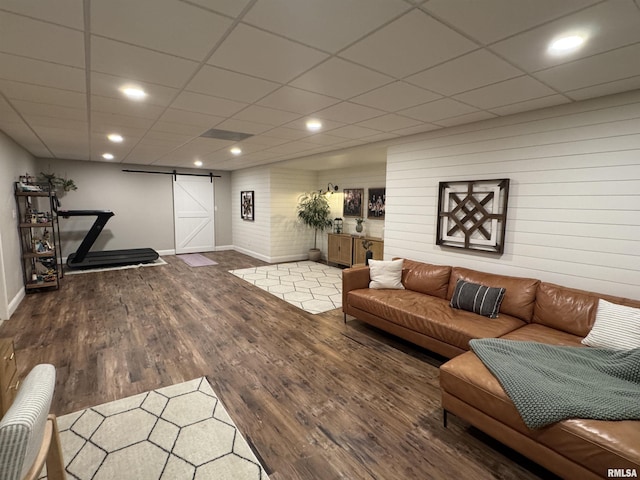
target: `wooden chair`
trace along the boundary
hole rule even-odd
[[[0,422],[0,480],[36,480],[46,462],[48,480],[65,480],[66,478],[58,428],[55,415],[50,415],[49,411],[55,385],[55,368],[47,363],[36,366],[27,376],[20,388],[13,403]]]

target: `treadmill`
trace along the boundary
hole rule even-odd
[[[101,251],[89,251],[98,237],[106,223],[115,214],[109,210],[67,210],[57,209],[58,214],[64,218],[68,218],[74,216],[96,216],[97,218],[81,243],[76,252],[69,255],[67,259],[67,264],[70,269],[84,269],[123,266],[129,265],[151,263],[158,259],[159,255],[156,251],[150,248],[125,249],[121,250]]]

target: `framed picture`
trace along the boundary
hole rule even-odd
[[[343,191],[344,195],[343,216],[348,217],[362,217],[363,213],[363,203],[364,189],[344,189]]]
[[[509,179],[497,179],[495,180],[455,181],[439,183],[438,217],[436,245],[503,254],[508,204]]]
[[[386,188],[369,188],[368,191],[368,203],[367,207],[368,209],[367,218],[372,219],[385,219]]]
[[[241,219],[248,221],[254,221],[254,191],[241,191]]]

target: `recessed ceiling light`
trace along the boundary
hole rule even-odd
[[[234,155],[239,155],[243,152],[242,151],[239,147],[234,147],[230,149],[230,152]]]
[[[110,141],[115,143],[119,143],[123,142],[123,138],[121,135],[114,133],[110,134],[107,137]]]
[[[578,34],[571,34],[556,38],[556,39],[551,42],[548,48],[548,51],[553,54],[565,54],[570,53],[578,49],[582,46],[586,39],[584,35]]]
[[[115,158],[113,154],[109,153],[106,153],[102,154],[102,157],[107,160],[111,160]]]
[[[194,160],[194,165],[198,167],[201,167],[203,164],[204,163],[200,160],[196,160],[195,162]]]
[[[322,127],[322,123],[318,120],[310,120],[306,122],[306,126],[309,131],[317,131],[321,129]]]
[[[135,100],[142,100],[146,98],[147,94],[142,88],[135,86],[127,85],[120,88],[121,92],[130,99]]]

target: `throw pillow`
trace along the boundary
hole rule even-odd
[[[505,288],[490,287],[465,281],[466,280],[458,280],[450,303],[451,307],[468,311],[491,318],[497,318],[500,306],[506,292]]]
[[[369,288],[374,289],[405,289],[401,281],[402,275],[403,259],[399,259],[391,261],[369,260],[370,276],[370,280]]]
[[[598,305],[595,322],[590,332],[582,341],[583,344],[593,347],[622,350],[640,348],[640,309],[622,305],[616,304],[600,299]]]

